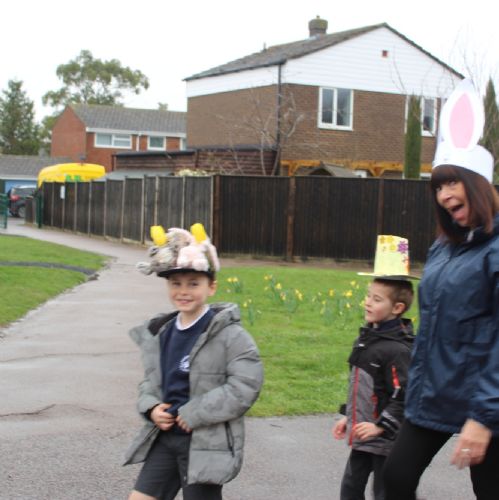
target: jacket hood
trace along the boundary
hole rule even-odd
[[[398,341],[413,344],[415,337],[412,321],[407,318],[401,318],[400,321],[402,325],[401,327],[400,323],[389,329],[383,330],[378,330],[372,327],[372,323],[360,328],[360,333],[359,340],[366,344],[382,340]]]
[[[229,324],[240,323],[240,312],[238,304],[221,302],[217,303],[209,304],[210,308],[215,314],[208,328],[208,336],[210,337],[215,334]],[[169,322],[176,318],[178,311],[173,311],[175,312],[159,314],[144,324],[130,330],[130,336],[137,345],[141,344],[145,337],[156,336],[163,328]]]

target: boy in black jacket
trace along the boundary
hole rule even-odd
[[[337,422],[333,428],[333,434],[336,439],[348,438],[348,443],[352,449],[344,474],[341,486],[341,500],[357,500],[365,498],[364,493],[370,473],[374,472],[373,492],[375,500],[384,500],[384,492],[381,473],[384,462],[403,419],[404,405],[404,395],[414,335],[411,321],[401,317],[410,308],[413,298],[413,288],[411,282],[396,275],[398,279],[382,278],[375,278],[370,285],[365,301],[365,315],[366,325],[360,329],[360,334],[354,344],[353,350],[348,360],[351,367],[348,403],[343,406],[347,414]]]

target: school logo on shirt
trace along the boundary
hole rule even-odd
[[[189,371],[190,366],[189,361],[189,355],[186,355],[180,360],[179,365],[179,369],[180,371],[188,373]]]

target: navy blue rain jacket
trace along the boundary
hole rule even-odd
[[[476,420],[490,429],[494,436],[499,436],[499,215],[495,215],[493,235],[486,235],[482,229],[474,230],[471,240],[455,246],[438,240],[431,248],[419,288],[420,324],[411,361],[406,400],[405,416],[413,424],[435,430],[453,433],[459,432],[465,421],[469,418]]]

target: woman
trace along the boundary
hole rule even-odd
[[[420,477],[434,456],[453,434],[459,433],[450,462],[460,468],[469,466],[474,493],[479,500],[497,500],[499,461],[499,197],[492,184],[493,158],[485,149],[478,146],[457,147],[452,137],[444,137],[437,150],[431,182],[436,208],[439,237],[430,250],[419,290],[420,324],[410,368],[406,400],[405,420],[384,471],[387,500],[413,500]],[[462,114],[449,112],[449,107],[462,105],[463,94],[473,105],[469,107],[476,114],[482,108],[466,80],[449,99],[443,111],[441,120],[458,117],[463,120]],[[441,128],[455,134],[459,126],[446,126],[441,122]],[[474,123],[483,128],[483,123],[476,117],[465,124]],[[471,141],[477,141],[481,134],[475,134]]]

